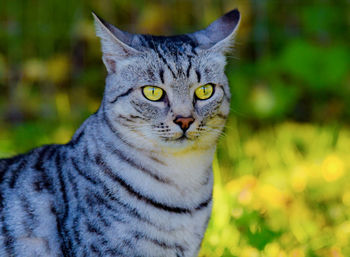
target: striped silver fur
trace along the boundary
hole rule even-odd
[[[150,256],[183,257],[197,255],[211,213],[213,178],[211,165],[217,140],[224,126],[229,110],[230,94],[227,79],[224,73],[225,54],[232,44],[240,16],[238,10],[233,10],[214,22],[206,29],[190,34],[168,37],[132,34],[120,30],[94,15],[97,33],[102,43],[103,60],[108,71],[104,96],[99,110],[85,121],[67,145],[49,145],[34,149],[29,153],[0,161],[0,256]],[[152,85],[162,88],[166,93],[160,101],[149,101],[142,95],[142,87],[146,85]],[[194,89],[209,83],[215,86],[213,95],[205,101],[194,98]],[[186,131],[173,120],[178,116],[194,118]]]

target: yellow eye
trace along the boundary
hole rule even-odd
[[[164,92],[161,88],[154,86],[146,86],[142,88],[143,95],[149,100],[153,101],[157,101],[161,99],[164,93]]]
[[[199,87],[195,90],[195,94],[198,99],[203,100],[209,99],[212,95],[214,91],[214,88],[212,84],[207,84]]]

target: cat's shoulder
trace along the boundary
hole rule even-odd
[[[45,145],[40,147],[32,149],[26,153],[17,155],[11,157],[0,159],[0,183],[7,179],[5,178],[12,178],[13,181],[17,177],[22,173],[26,171],[35,170],[44,170],[44,163],[48,161],[54,154],[57,150],[59,145]]]

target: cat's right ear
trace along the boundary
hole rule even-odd
[[[240,22],[240,13],[236,8],[221,17],[212,23],[205,29],[196,32],[189,35],[195,38],[198,43],[200,48],[203,49],[217,51],[225,53],[228,52],[233,45],[236,32]]]
[[[107,69],[108,73],[115,73],[118,61],[134,55],[140,54],[140,52],[131,46],[134,36],[133,34],[120,30],[114,26],[108,23],[104,20],[92,12],[94,19],[95,23],[96,35],[101,38],[101,42],[103,55],[102,58],[105,65]]]

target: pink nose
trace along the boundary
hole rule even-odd
[[[177,116],[174,121],[175,124],[179,125],[184,132],[187,130],[194,121],[195,120],[192,116],[188,117]]]

